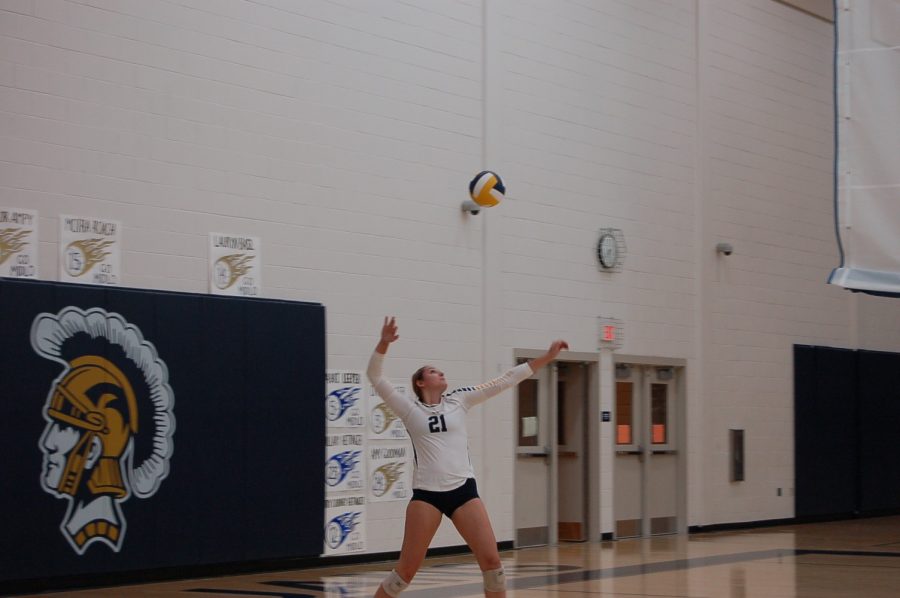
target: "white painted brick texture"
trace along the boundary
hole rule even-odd
[[[706,349],[705,431],[707,511],[703,517],[709,521],[752,521],[793,516],[793,380],[792,347],[795,343],[847,346],[849,329],[848,297],[844,291],[824,284],[830,270],[838,261],[832,211],[833,116],[831,101],[831,25],[772,1],[711,2],[711,23],[704,39],[708,54],[706,118],[708,138],[704,139],[703,165],[707,178],[705,205],[711,210],[710,251],[718,240],[734,244],[733,256],[713,258],[708,283],[711,343]],[[728,429],[744,429],[748,452],[746,482],[730,483],[728,475]]]

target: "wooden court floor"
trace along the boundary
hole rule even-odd
[[[505,551],[501,555],[507,573],[509,598],[588,598],[750,598],[821,598],[844,597],[877,598],[900,597],[900,516],[843,521],[595,543],[566,543],[559,546]],[[369,597],[390,568],[391,562],[360,565],[297,570],[63,592],[48,594],[58,598],[236,596],[267,597]],[[483,596],[481,576],[470,554],[428,559],[403,598],[459,598]]]

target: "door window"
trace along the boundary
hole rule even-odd
[[[636,416],[634,403],[633,382],[628,382],[618,381],[616,384],[616,443],[618,448],[625,448],[636,444],[635,431]]]
[[[539,440],[540,425],[539,425],[538,380],[534,379],[526,379],[518,385],[518,446],[524,448],[542,446]]]
[[[654,383],[651,386],[651,433],[653,445],[665,445],[669,443],[668,439],[669,423],[668,385],[664,384]]]

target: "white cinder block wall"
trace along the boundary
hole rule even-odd
[[[792,516],[792,344],[801,343],[900,351],[898,304],[885,299],[857,298],[824,282],[838,260],[832,212],[832,25],[771,0],[466,0],[361,2],[266,0],[1,0],[0,5],[0,204],[39,210],[42,279],[56,279],[59,213],[103,216],[124,223],[123,283],[127,286],[206,292],[208,231],[261,236],[264,296],[322,302],[327,310],[329,368],[364,368],[384,313],[400,317],[401,340],[392,351],[386,373],[400,380],[424,361],[438,362],[456,384],[474,382],[512,363],[513,348],[543,349],[553,337],[567,337],[575,351],[596,351],[597,316],[619,317],[625,324],[625,353],[687,359],[689,524],[698,525]],[[472,454],[500,541],[513,539],[513,409],[508,395],[471,414]],[[511,192],[502,206],[472,218],[458,211],[470,176],[485,166],[501,171]],[[374,553],[399,549],[404,504],[381,503],[368,506],[368,549]],[[599,273],[593,251],[600,227],[622,228],[629,248],[622,273]],[[725,440],[732,426],[748,430],[748,482],[728,484]],[[459,545],[455,531],[445,525],[434,545]],[[716,257],[716,241],[734,243],[734,256]]]
[[[507,2],[503,3],[496,26],[487,32],[500,38],[494,50],[500,52],[498,111],[487,116],[502,121],[500,140],[487,139],[499,169],[506,176],[511,200],[495,213],[503,217],[499,227],[493,225],[494,213],[487,214],[500,239],[501,283],[494,286],[502,298],[494,316],[502,319],[502,354],[510,356],[514,347],[543,348],[555,335],[567,338],[575,351],[597,350],[598,316],[615,317],[624,321],[625,353],[694,358],[694,199],[696,120],[695,10],[692,2]],[[622,273],[600,272],[594,251],[601,228],[619,228],[624,234],[628,252]],[[508,456],[511,471],[514,441],[512,421],[499,428],[509,434],[493,434],[491,453]],[[514,536],[512,512],[499,520],[503,538]],[[601,488],[601,508],[611,506],[611,488]],[[514,504],[512,494],[499,505],[508,508]]]
[[[833,181],[832,24],[768,0],[745,2],[710,2],[702,4],[708,29],[702,39],[704,46],[703,176],[705,213],[702,258],[704,262],[703,292],[707,300],[701,326],[709,333],[704,349],[704,390],[703,469],[706,509],[702,519],[707,522],[760,520],[793,516],[793,344],[851,346],[849,293],[823,283],[839,258],[834,232]],[[745,482],[729,482],[728,429],[744,429],[748,455]],[[732,242],[736,251],[729,257],[716,257],[713,246],[720,241]]]

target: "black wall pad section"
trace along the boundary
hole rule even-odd
[[[858,351],[858,385],[860,464],[860,510],[866,512],[893,509],[900,505],[900,404],[900,355],[893,353],[866,351]]]
[[[795,505],[797,518],[843,514],[851,514],[857,510],[858,462],[855,386],[855,351],[820,347],[794,346],[795,366]]]
[[[812,520],[845,516],[870,516],[896,512],[900,507],[900,445],[896,439],[900,424],[900,354],[883,352],[796,345],[794,349],[795,401],[795,513],[797,520]]]
[[[325,311],[321,304],[0,279],[0,307],[3,317],[0,369],[3,391],[0,403],[0,468],[4,488],[0,500],[5,514],[0,586],[19,580],[51,580],[75,576],[100,579],[129,572],[319,556],[323,548],[325,432]]]

